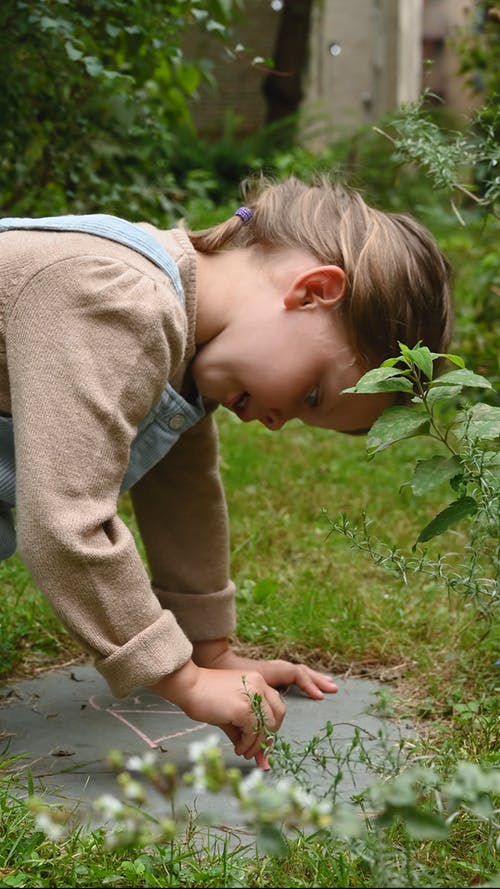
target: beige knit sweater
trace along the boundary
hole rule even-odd
[[[150,570],[143,563],[130,532],[117,514],[120,484],[128,464],[129,448],[140,422],[158,398],[168,380],[179,391],[195,350],[196,282],[195,252],[182,229],[165,232],[143,225],[160,240],[178,264],[185,293],[185,305],[182,309],[167,276],[143,256],[122,245],[89,234],[11,230],[0,235],[0,412],[12,413],[15,433],[17,486],[16,520],[19,550],[35,581],[71,633],[94,655],[97,667],[117,697],[153,683],[186,663],[192,652],[191,640],[220,638],[234,631],[234,588],[228,576],[228,535],[226,506],[218,470],[218,445],[212,404],[205,418],[184,434],[170,452],[133,489],[132,498]]]

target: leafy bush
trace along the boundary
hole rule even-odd
[[[187,59],[181,49],[184,32],[194,26],[204,28],[212,35],[227,36],[231,6],[222,0],[170,0],[167,11],[162,0],[131,4],[128,0],[98,0],[90,5],[86,0],[4,0],[0,8],[0,75],[2,82],[0,152],[0,200],[3,215],[34,215],[102,210],[165,221],[178,214],[182,196],[170,170],[179,140],[178,128],[188,129],[193,139],[188,102],[203,78],[210,75],[207,61]]]
[[[359,393],[395,392],[411,399],[411,404],[400,404],[387,408],[373,426],[367,436],[367,452],[370,457],[406,438],[427,437],[440,443],[446,453],[418,460],[412,478],[406,483],[415,495],[421,495],[438,486],[450,486],[452,499],[420,532],[412,549],[413,555],[409,560],[395,548],[374,544],[365,519],[361,532],[345,515],[340,520],[332,522],[332,528],[347,537],[356,547],[369,553],[374,562],[397,571],[406,580],[409,573],[424,573],[445,583],[448,593],[464,595],[481,615],[491,620],[499,602],[500,464],[500,408],[485,401],[473,402],[466,395],[472,388],[491,393],[494,388],[488,379],[465,368],[459,356],[438,354],[419,344],[412,349],[400,343],[400,354],[365,374],[348,392]],[[442,534],[457,523],[470,519],[464,557],[459,565],[454,564],[453,554],[431,558],[419,546]],[[434,377],[434,363],[444,358],[459,367]]]
[[[255,859],[246,848],[226,862],[225,874],[219,874],[218,886],[231,886],[248,884],[246,878],[258,863],[260,873],[274,856],[280,881],[271,885],[285,885],[295,846],[305,868],[314,864],[314,849],[319,845],[325,863],[324,882],[308,879],[299,885],[360,885],[355,876],[362,870],[364,886],[405,886],[468,885],[469,866],[461,871],[460,862],[454,860],[450,883],[441,883],[444,873],[448,877],[455,844],[461,831],[473,832],[482,854],[481,864],[473,868],[482,876],[494,876],[495,852],[499,829],[497,803],[500,793],[500,776],[493,770],[462,761],[446,775],[423,763],[410,766],[398,774],[381,778],[348,804],[336,800],[336,787],[342,776],[339,766],[333,769],[331,784],[319,795],[302,781],[299,767],[305,751],[286,749],[280,758],[279,739],[277,757],[283,765],[272,784],[258,768],[245,775],[238,768],[225,768],[217,734],[188,745],[192,768],[180,775],[172,763],[160,764],[153,752],[127,758],[117,751],[110,756],[117,773],[119,795],[104,794],[94,805],[96,812],[107,821],[106,835],[95,836],[103,851],[125,849],[133,855],[127,885],[141,885],[149,870],[158,869],[160,849],[170,848],[170,871],[175,873],[179,860],[189,867],[189,837],[194,835],[189,812],[177,810],[178,792],[184,782],[193,785],[201,798],[226,793],[233,798],[243,821],[256,835]],[[37,826],[63,852],[71,825],[70,813],[61,806],[49,806],[33,795],[27,803]],[[323,733],[310,740],[307,752],[318,770],[338,761],[332,724],[328,724]],[[373,755],[356,736],[351,749],[342,758],[348,769],[350,757],[365,755],[369,763]],[[147,810],[149,789],[164,798],[165,812],[156,817]],[[45,862],[31,852],[31,860],[20,861],[20,871],[25,877]],[[187,842],[184,847],[173,844],[187,824]],[[341,883],[337,871],[339,858],[343,859],[345,872]],[[12,882],[8,885],[33,885],[29,882]],[[250,885],[266,885],[265,880]],[[379,739],[380,747],[388,743]]]

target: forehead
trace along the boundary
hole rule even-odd
[[[335,394],[331,399],[326,398],[323,405],[317,411],[309,410],[306,422],[311,425],[347,433],[362,433],[368,431],[383,411],[394,403],[394,398],[391,393],[371,394],[354,394],[350,393],[344,394]]]

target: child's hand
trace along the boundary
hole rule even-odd
[[[181,668],[165,677],[152,687],[152,691],[176,704],[192,719],[218,726],[226,733],[234,745],[235,753],[248,759],[255,757],[258,765],[265,768],[267,763],[261,749],[269,744],[269,735],[278,730],[284,718],[286,708],[278,692],[267,683],[261,673],[254,668],[232,669],[209,669],[197,666],[192,660]]]
[[[336,693],[339,689],[331,677],[302,664],[296,664],[283,660],[256,660],[239,656],[230,649],[227,639],[219,639],[195,642],[193,646],[193,659],[198,665],[215,669],[228,669],[242,671],[258,671],[269,685],[275,688],[291,685],[295,685],[310,697],[318,700],[323,699],[325,693]]]

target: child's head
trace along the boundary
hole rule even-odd
[[[436,352],[446,351],[452,335],[453,311],[449,283],[449,265],[429,232],[411,217],[402,214],[386,213],[368,206],[359,194],[332,182],[325,176],[320,176],[311,186],[293,177],[274,183],[261,177],[244,187],[244,201],[253,214],[249,223],[237,216],[202,232],[190,232],[191,241],[198,251],[208,253],[239,247],[258,246],[271,253],[294,248],[306,249],[316,256],[320,264],[339,266],[346,273],[346,287],[341,309],[351,343],[367,368],[376,366],[388,357],[398,354],[398,340],[411,347],[420,341]]]

